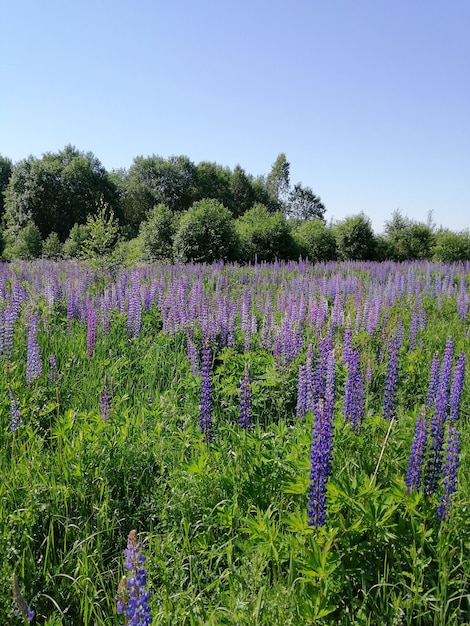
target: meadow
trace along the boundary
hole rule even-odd
[[[303,261],[248,265],[148,265],[131,269],[72,261],[50,261],[0,263],[0,624],[95,625],[131,624],[180,625],[445,625],[470,624],[470,391],[466,361],[470,346],[470,263],[310,263]]]

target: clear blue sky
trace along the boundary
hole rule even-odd
[[[223,0],[2,0],[0,24],[0,153],[16,161],[28,156],[60,151],[68,142],[84,151],[92,151],[107,169],[130,166],[136,155],[186,155],[195,162],[207,160],[233,167],[238,163],[253,175],[266,174],[279,153],[284,152],[291,165],[291,181],[310,186],[325,201],[327,219],[337,220],[364,211],[378,234],[397,207],[408,217],[424,222],[432,209],[435,222],[457,231],[470,226],[470,0],[239,0],[231,2]]]

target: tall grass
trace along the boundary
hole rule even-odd
[[[409,490],[405,483],[417,418],[424,413],[432,421],[434,408],[426,405],[432,360],[437,351],[441,363],[448,338],[452,337],[451,375],[461,352],[470,353],[470,264],[309,264],[303,261],[241,267],[234,265],[147,266],[130,270],[104,269],[73,263],[0,264],[0,597],[0,624],[21,623],[24,615],[14,616],[12,576],[35,615],[32,623],[64,626],[124,624],[126,618],[116,613],[116,593],[124,571],[122,557],[130,531],[135,529],[144,554],[153,625],[385,624],[434,626],[470,623],[470,477],[469,436],[470,393],[466,374],[459,404],[460,455],[456,487],[446,520],[436,514],[444,488],[442,464],[435,493],[425,494],[423,488]],[[309,524],[308,501],[311,490],[312,437],[324,391],[318,384],[319,345],[327,336],[336,362],[332,451],[326,484],[326,521],[317,527]],[[204,345],[210,345],[211,438],[201,431],[201,356]],[[240,427],[242,381],[249,370],[250,428]],[[31,377],[31,320],[37,321],[35,339],[43,369]],[[310,362],[302,390],[309,394],[305,410],[298,414],[299,370]],[[361,414],[353,425],[344,410],[346,389]],[[359,366],[351,383],[348,350],[357,351]],[[390,342],[397,341],[397,372],[391,376]],[[21,421],[12,429],[12,401]],[[90,347],[90,322],[97,322]],[[441,453],[445,463],[446,425]],[[383,407],[393,399],[393,415]],[[450,419],[447,399],[444,420]]]

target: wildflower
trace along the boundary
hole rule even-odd
[[[466,358],[465,352],[461,351],[456,365],[454,369],[454,373],[451,386],[449,402],[450,420],[454,423],[458,420],[461,397],[464,381]]]
[[[205,441],[212,441],[212,355],[212,351],[208,344],[208,341],[206,340],[202,349],[201,368],[201,391],[200,414],[200,429]]]
[[[458,467],[460,448],[460,432],[451,425],[448,430],[445,461],[443,469],[443,482],[444,492],[440,500],[438,511],[438,515],[441,520],[445,520],[449,514],[452,497],[456,489]]]
[[[239,421],[240,427],[247,429],[250,427],[251,413],[251,387],[250,374],[248,364],[245,364],[244,374],[241,383],[241,387],[240,416]]]
[[[447,415],[448,398],[452,364],[453,348],[453,339],[449,337],[446,343],[437,388],[434,405],[434,413],[431,424],[431,428],[429,452],[428,460],[424,480],[424,489],[427,496],[436,492],[441,475],[442,469],[443,445],[444,439],[445,423]]]
[[[103,387],[100,393],[100,413],[102,421],[107,421],[110,417],[111,405],[112,395],[112,391],[105,378],[105,381]]]
[[[383,417],[388,420],[391,420],[395,414],[395,406],[398,376],[398,364],[399,340],[398,336],[396,335],[390,339],[388,354],[388,361],[386,374],[384,400],[383,413]]]
[[[359,429],[361,425],[365,408],[365,394],[364,381],[360,371],[359,354],[356,350],[351,350],[348,356],[348,362],[349,368],[344,401],[343,413],[345,417],[351,424],[353,430],[355,431]]]
[[[432,407],[435,401],[435,399],[439,377],[439,370],[440,364],[439,353],[436,351],[433,356],[430,375],[426,404],[428,407]]]
[[[32,316],[29,321],[27,348],[26,376],[26,380],[28,384],[32,383],[35,379],[40,377],[42,372],[42,365],[40,348],[37,343],[37,316]]]
[[[129,572],[129,576],[123,576],[119,584],[116,598],[117,604],[117,613],[125,615],[127,619],[126,626],[147,626],[152,623],[152,619],[148,603],[150,595],[149,591],[144,590],[147,580],[147,570],[142,566],[145,561],[146,557],[140,553],[141,544],[137,539],[137,534],[136,530],[131,530],[128,537],[127,546],[124,552],[125,557],[124,568]]]
[[[10,428],[12,432],[16,432],[18,428],[22,425],[21,414],[21,407],[20,403],[16,398],[12,392],[10,392],[10,413],[11,415]]]
[[[55,355],[51,354],[49,358],[49,379],[51,382],[55,382],[57,377],[57,361]]]
[[[424,462],[426,449],[428,429],[428,421],[426,415],[426,405],[423,405],[420,411],[416,424],[406,479],[406,484],[409,493],[414,489],[419,489],[421,485],[421,480],[422,470]]]
[[[324,525],[326,517],[326,486],[331,470],[331,450],[333,423],[331,419],[327,419],[324,403],[322,399],[317,402],[314,418],[310,459],[310,482],[308,506],[308,513],[309,525],[317,527]]]
[[[17,578],[15,574],[13,574],[12,579],[13,598],[14,602],[14,608],[13,612],[16,617],[21,614],[30,624],[34,618],[35,612],[28,605],[21,592]]]
[[[87,338],[86,336],[87,356],[92,357],[94,353],[96,340],[96,336],[97,314],[95,309],[92,303],[89,303],[87,310]]]

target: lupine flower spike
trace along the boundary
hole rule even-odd
[[[131,530],[128,537],[127,546],[124,552],[125,557],[124,568],[129,572],[128,576],[123,576],[119,584],[118,591],[116,598],[117,602],[117,614],[123,614],[126,618],[125,626],[148,626],[152,621],[148,602],[150,594],[145,588],[147,577],[147,572],[143,565],[146,557],[140,553],[141,544],[138,540],[136,530]]]
[[[26,619],[28,623],[31,623],[35,615],[35,611],[30,608],[23,596],[21,592],[17,578],[15,574],[13,574],[12,579],[12,588],[13,592],[14,608],[13,612],[15,616],[22,615]]]

